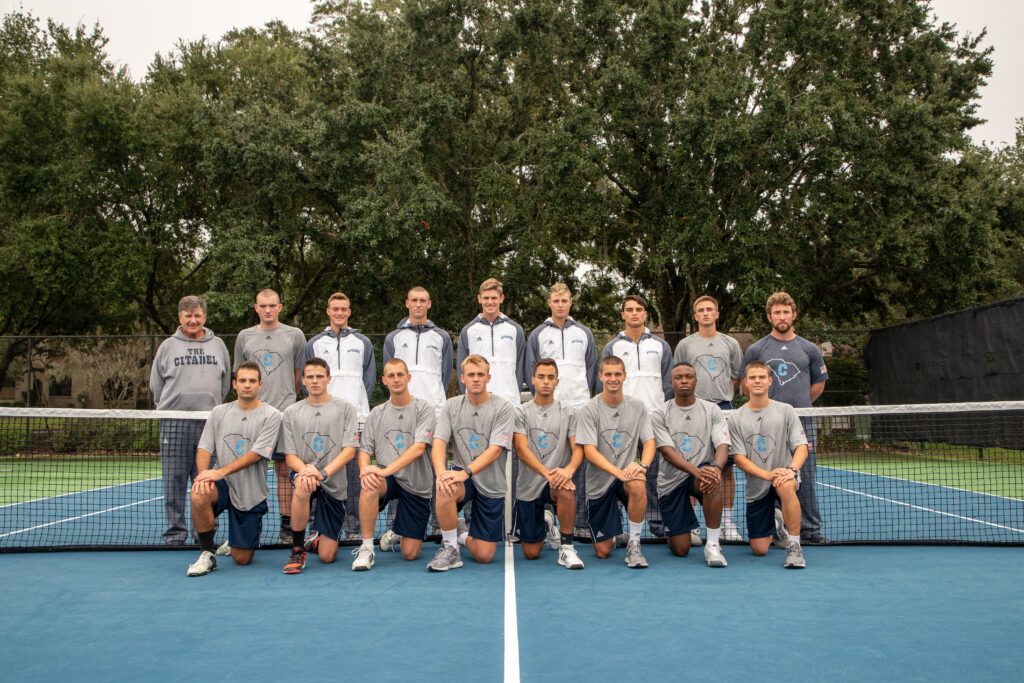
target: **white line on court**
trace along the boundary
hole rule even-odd
[[[163,495],[149,499],[109,508],[77,516],[34,526],[2,534],[0,534],[0,538],[14,535],[46,527],[77,520],[138,505],[147,503],[162,499]]]
[[[924,486],[932,486],[959,492],[995,498],[1002,500],[1017,502],[1023,502],[1018,498],[1004,496],[941,484],[916,480],[907,478],[849,469],[818,465],[818,469],[827,469],[835,471],[856,473],[864,476],[875,477],[917,484]]]
[[[520,677],[518,633],[514,563],[514,552],[512,542],[506,542],[505,550],[504,597],[504,683],[519,683]]]
[[[139,480],[80,491],[34,499],[0,506],[0,509],[44,501],[53,500],[60,498],[91,493],[119,487],[159,480],[163,477],[153,477],[147,479]]]
[[[987,521],[934,509],[903,502],[838,486],[823,483],[819,481],[819,485],[857,495],[918,510],[937,514],[1002,529],[1024,534],[1024,529],[1020,529]]]

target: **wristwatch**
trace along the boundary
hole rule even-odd
[[[467,474],[467,479],[471,479],[473,477],[473,473],[471,469],[467,466],[463,471]]]
[[[329,477],[329,475],[326,469],[321,469],[320,472],[321,475],[323,480],[327,480]]]
[[[795,477],[799,477],[799,469],[792,466],[787,466],[786,469],[791,470],[794,474]]]
[[[637,463],[646,470],[649,470],[649,465],[646,464],[642,462]]]

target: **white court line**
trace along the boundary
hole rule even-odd
[[[827,469],[835,471],[850,472],[867,476],[917,484],[924,486],[932,486],[958,492],[967,493],[995,498],[1002,500],[1017,502],[1024,502],[1018,498],[1004,496],[946,485],[920,481],[903,477],[898,477],[870,472],[865,472],[857,470],[844,468],[818,465],[819,469]]]
[[[817,484],[830,488],[839,490],[873,499],[907,507],[918,510],[937,514],[1002,529],[1024,534],[1024,529],[1020,529],[987,521],[934,509],[903,502],[834,485],[824,483],[819,481]]]
[[[164,496],[160,496],[148,499],[97,511],[77,516],[47,523],[2,534],[0,534],[0,538],[14,535],[46,527],[77,520],[142,504],[162,499]]]
[[[153,477],[146,479],[140,480],[91,489],[35,499],[0,506],[0,509],[49,500],[54,500],[68,496],[79,495],[125,486],[157,480],[163,477]]]
[[[505,570],[504,577],[505,581],[504,606],[504,683],[519,683],[520,677],[518,633],[514,563],[514,551],[511,542],[506,542],[505,551]]]

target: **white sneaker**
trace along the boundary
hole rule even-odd
[[[742,542],[742,536],[734,523],[730,521],[722,524],[721,531],[721,539],[725,541],[736,542]]]
[[[380,537],[379,546],[382,551],[387,552],[391,551],[400,545],[401,537],[391,529],[389,529]]]
[[[558,564],[572,570],[583,569],[584,565],[582,561],[579,557],[574,546],[560,546]]]
[[[699,529],[695,529],[690,531],[691,541],[691,547],[698,547],[703,546],[704,542],[700,534]]]
[[[647,568],[648,564],[641,550],[641,546],[639,541],[628,541],[625,562],[629,568]]]
[[[216,550],[216,555],[221,556],[226,556],[230,555],[231,549],[228,541],[224,541]]]
[[[775,546],[780,549],[788,550],[789,544],[789,536],[784,521],[782,513],[780,509],[776,509],[774,513],[777,531],[773,536],[773,542]]]
[[[546,528],[547,530],[546,541],[550,548],[557,551],[561,545],[561,539],[558,527],[556,525],[555,513],[550,510],[545,509],[544,514]]]
[[[205,575],[215,570],[217,566],[216,558],[214,553],[209,551],[202,551],[196,561],[187,568],[187,576],[193,577]]]
[[[704,555],[707,565],[715,568],[726,567],[727,563],[719,544],[715,543],[708,543],[704,548]]]
[[[352,564],[352,571],[365,571],[371,569],[374,564],[375,555],[372,547],[360,546],[352,551],[356,557]]]

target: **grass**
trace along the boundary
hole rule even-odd
[[[36,457],[0,457],[0,505],[5,505],[89,490],[103,487],[130,483],[161,476],[161,466],[159,456],[155,454],[126,456]]]

